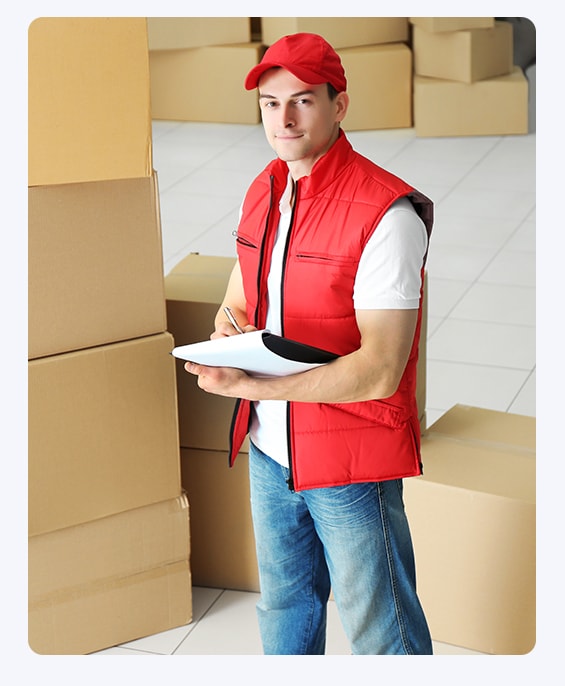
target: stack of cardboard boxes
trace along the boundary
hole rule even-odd
[[[409,27],[407,18],[386,18],[263,17],[254,21],[250,18],[233,17],[229,18],[148,18],[149,34],[152,110],[155,119],[255,124],[260,121],[256,93],[245,91],[243,83],[248,71],[260,61],[267,47],[283,35],[296,32],[315,32],[324,36],[339,52],[347,73],[352,102],[344,127],[349,130],[410,127],[412,123],[412,56],[408,43]]]
[[[151,127],[147,31],[145,19],[48,18],[35,20],[29,28],[29,366],[29,645],[41,654],[90,652],[189,622],[191,618],[188,502],[181,489],[175,371],[170,353],[174,339],[167,331],[157,181],[151,166]]]
[[[488,17],[411,17],[414,66],[414,125],[417,136],[457,136],[523,134],[528,133],[528,83],[522,69],[513,63],[513,32],[511,23]]]
[[[521,67],[513,64],[513,25],[487,17],[340,17],[180,18],[148,18],[153,116],[157,119],[255,124],[261,121],[255,94],[244,89],[243,84],[247,72],[259,62],[266,48],[282,36],[297,32],[313,32],[323,35],[339,53],[346,71],[351,102],[343,127],[348,131],[414,127],[417,136],[490,135],[523,134],[528,132],[528,82]]]
[[[183,370],[183,361],[176,359],[182,484],[188,494],[191,510],[191,568],[194,585],[252,591],[259,591],[258,575],[249,499],[248,464],[248,442],[244,444],[233,468],[228,467],[229,432],[235,400],[205,393],[197,385],[196,378]],[[235,258],[189,254],[165,277],[165,288],[168,328],[179,346],[208,339],[214,328],[214,319],[224,296]]]
[[[260,61],[265,47],[258,41],[252,41],[250,18],[244,17],[216,18],[212,17],[149,17],[148,22],[152,114],[154,119],[251,124],[259,123],[259,113],[256,95],[243,89],[243,81],[248,71]]]

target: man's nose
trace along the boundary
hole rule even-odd
[[[292,104],[289,104],[282,106],[280,111],[281,111],[282,122],[281,122],[284,128],[289,128],[295,126],[295,119]]]

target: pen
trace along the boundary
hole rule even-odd
[[[239,333],[243,334],[244,332],[243,330],[238,323],[232,311],[229,307],[224,307],[224,311],[229,320],[232,325],[238,332]]]

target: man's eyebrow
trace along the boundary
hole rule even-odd
[[[315,95],[315,92],[312,90],[305,90],[290,95],[290,98],[294,98],[306,95]],[[269,99],[278,99],[277,96],[271,95],[264,93],[260,93],[258,98]]]

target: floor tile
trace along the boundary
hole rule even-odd
[[[179,645],[190,633],[201,618],[221,595],[223,591],[219,589],[192,587],[193,618],[190,624],[178,627],[146,637],[127,642],[118,647],[108,649],[99,653],[120,654],[150,654],[171,655]],[[130,652],[117,652],[123,649]]]
[[[534,370],[528,377],[518,392],[516,396],[508,408],[509,413],[522,414],[534,417],[537,416],[537,396],[536,373]]]
[[[428,359],[484,365],[508,369],[531,370],[535,364],[535,331],[533,327],[448,319],[439,326],[427,342]]]
[[[525,219],[535,205],[535,195],[533,191],[523,192],[512,190],[499,190],[491,188],[468,188],[461,184],[441,202],[437,208],[437,214],[444,212],[451,215],[456,214],[464,214],[470,217],[480,218],[485,217],[505,219],[511,218],[517,222]]]
[[[472,280],[465,281],[457,279],[450,279],[437,277],[428,272],[428,332],[431,330],[430,322],[432,318],[446,318],[472,285]]]
[[[255,606],[257,601],[257,594],[225,590],[219,597],[192,631],[175,651],[175,655],[187,655],[191,654],[208,655],[214,654],[223,655],[241,654],[252,655],[262,655],[262,648],[258,629]]]
[[[237,198],[218,195],[214,197],[207,194],[200,194],[177,191],[175,187],[162,198],[161,207],[162,230],[167,232],[169,221],[174,222],[182,221],[187,227],[187,241],[206,230],[228,214],[239,209],[240,202]]]
[[[253,172],[244,172],[240,170],[220,168],[216,168],[210,165],[204,165],[198,170],[179,181],[174,188],[174,193],[185,193],[190,196],[197,195],[203,196],[208,204],[214,203],[217,197],[237,199],[235,203],[239,207],[244,194],[254,176]],[[189,205],[186,212],[191,212]]]
[[[489,248],[437,244],[430,247],[427,264],[427,269],[430,276],[444,279],[474,281],[481,275],[496,256],[496,248]]]
[[[515,219],[495,217],[497,218],[483,217],[479,218],[461,214],[454,215],[444,211],[436,213],[430,244],[430,251],[434,252],[438,245],[456,246],[460,248],[478,248],[498,251],[506,245],[516,233],[518,224]]]
[[[207,162],[204,166],[206,170],[215,169],[223,169],[237,172],[246,179],[250,180],[272,160],[272,152],[266,140],[260,141],[251,141],[248,143],[246,138],[245,144],[228,148]],[[212,179],[211,188],[218,186]]]
[[[118,646],[110,648],[91,654],[94,655],[102,655],[100,656],[109,655],[146,656],[154,656],[156,653],[149,651],[138,650],[121,646]]]
[[[535,220],[528,217],[516,230],[508,241],[505,247],[510,250],[515,251],[525,251],[531,253],[531,258],[534,259],[534,253],[536,249],[536,240],[537,238]]]
[[[471,286],[458,302],[450,313],[453,318],[505,324],[514,324],[535,327],[536,311],[536,292],[534,287],[479,282]],[[483,277],[488,281],[486,273]]]
[[[400,153],[412,144],[414,140],[413,132],[405,129],[400,130],[380,131],[357,131],[347,133],[352,145],[362,154],[381,166],[386,165]]]
[[[426,367],[427,381],[427,408],[446,411],[458,403],[483,408],[506,412],[517,399],[531,372],[525,370],[509,369],[477,364],[469,364],[440,360],[428,359]],[[521,413],[530,414],[530,412],[516,412]]]
[[[512,251],[508,250],[496,255],[480,276],[480,280],[486,282],[493,284],[507,284],[523,286],[527,286],[535,288],[536,282],[536,267],[535,262],[531,254],[523,251]]]

